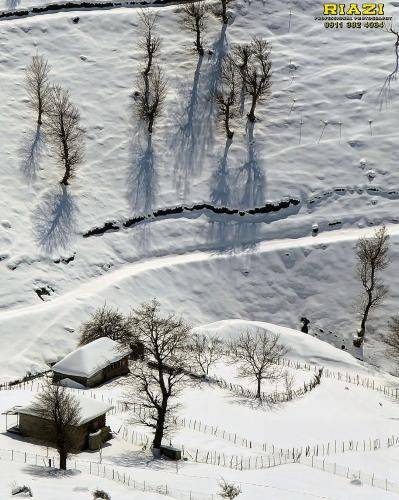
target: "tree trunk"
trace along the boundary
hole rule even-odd
[[[256,397],[257,399],[261,399],[261,379],[259,376],[257,379],[257,392]]]
[[[151,68],[152,64],[152,60],[153,56],[152,52],[148,52],[148,59],[146,68],[144,72],[145,77],[147,77],[149,75]]]
[[[227,0],[222,0],[222,19],[224,24],[226,24],[228,23],[228,19],[226,9]]]
[[[42,110],[40,106],[39,109],[38,114],[38,118],[37,122],[40,127],[42,124]]]
[[[163,403],[162,408],[158,410],[158,417],[156,427],[156,429],[153,442],[153,448],[158,449],[161,447],[163,437],[164,433],[164,428],[166,415],[166,411],[167,403]]]
[[[196,41],[195,46],[196,44],[197,51],[200,56],[202,56],[204,55],[204,51],[202,46],[201,37],[201,33],[198,20],[197,22],[196,20]]]
[[[148,133],[151,134],[152,134],[153,130],[153,123],[154,119],[151,115],[149,118],[148,127]]]
[[[256,95],[253,95],[252,98],[251,108],[249,113],[248,116],[248,120],[254,123],[256,118],[255,117],[255,112],[257,101]]]
[[[59,451],[60,467],[61,470],[66,470],[67,468],[67,453],[65,449],[61,449],[57,451]]]
[[[69,159],[69,150],[64,127],[63,122],[63,120],[61,124],[62,144],[64,156],[64,159],[65,173],[63,178],[61,182],[61,184],[66,185],[68,185],[68,181],[71,174],[71,167]]]
[[[368,301],[365,308],[362,319],[359,333],[358,334],[359,337],[364,337],[365,335],[366,324],[371,307],[372,301],[372,291],[368,292]]]
[[[70,176],[70,169],[69,162],[65,162],[65,173],[63,179],[61,180],[61,184],[66,185],[68,185],[68,181]]]

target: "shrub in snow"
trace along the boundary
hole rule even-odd
[[[237,497],[241,494],[241,489],[239,486],[232,483],[227,483],[226,480],[222,479],[219,486],[220,486],[220,493],[218,494],[221,498],[225,498],[231,500],[235,499]]]
[[[100,500],[98,499],[105,500],[111,500],[111,498],[109,494],[102,490],[95,490],[93,493],[93,499],[96,500]]]
[[[13,496],[17,496],[33,497],[32,491],[30,487],[26,485],[18,486],[20,485],[13,484],[11,490],[11,495]]]

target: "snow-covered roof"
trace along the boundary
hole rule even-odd
[[[86,377],[90,377],[107,366],[118,361],[130,353],[129,349],[121,349],[121,345],[106,336],[81,347],[70,353],[53,366],[53,371],[70,376]]]
[[[78,402],[80,407],[80,412],[78,425],[82,425],[108,412],[112,407],[112,406],[106,403],[78,395],[74,395]],[[34,409],[34,401],[33,399],[29,405],[15,408],[16,412],[21,414],[37,416],[37,413]]]

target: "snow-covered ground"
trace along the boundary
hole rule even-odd
[[[211,15],[206,36],[206,45],[214,51],[199,64],[189,48],[190,37],[179,27],[177,6],[159,7],[158,31],[162,39],[161,61],[170,82],[164,114],[156,127],[153,141],[155,161],[151,175],[140,170],[143,137],[132,116],[132,95],[141,57],[137,46],[138,8],[81,12],[79,24],[71,22],[76,13],[51,13],[27,19],[3,20],[0,25],[1,68],[0,157],[2,180],[0,191],[0,279],[7,285],[0,288],[0,326],[5,347],[0,376],[8,379],[56,360],[76,345],[76,328],[104,299],[124,310],[156,295],[167,310],[180,310],[195,326],[227,318],[260,320],[297,328],[301,316],[309,317],[313,331],[338,346],[351,349],[351,338],[358,326],[351,308],[359,290],[353,276],[353,247],[362,230],[384,222],[396,224],[399,182],[394,154],[397,137],[396,83],[392,80],[390,105],[380,107],[379,96],[384,80],[395,64],[393,36],[383,30],[327,30],[312,18],[322,9],[317,1],[293,2],[290,28],[288,32],[289,10],[274,2],[252,4],[237,0],[230,6],[232,21],[225,31]],[[260,105],[253,139],[246,134],[244,116],[235,123],[236,134],[229,151],[226,178],[220,178],[218,168],[226,143],[216,125],[208,94],[223,53],[236,43],[246,41],[251,34],[265,36],[273,45],[273,97],[268,105]],[[28,154],[35,134],[34,117],[27,107],[23,81],[25,67],[36,50],[50,59],[53,81],[65,85],[80,108],[86,135],[86,159],[69,189],[63,192],[58,185],[59,175],[39,141],[35,162]],[[300,206],[269,215],[236,219],[205,212],[177,215],[97,237],[82,238],[83,233],[110,220],[123,221],[133,215],[183,203],[220,202],[221,185],[229,186],[228,206],[246,208],[291,196],[301,199]],[[396,311],[398,279],[391,266],[386,273],[392,288],[383,314],[375,318],[365,350],[365,358],[380,363],[379,336],[384,329],[386,316]],[[50,294],[44,307],[35,291],[44,287]],[[395,261],[399,240],[393,224],[392,254]],[[311,237],[312,223],[319,223],[319,236]],[[358,90],[364,91],[360,100],[346,96]],[[394,14],[398,7],[386,4],[387,15]],[[206,251],[216,255],[202,259],[197,251]],[[366,173],[372,168],[377,175],[371,182]],[[328,122],[320,140],[324,120]]]
[[[138,46],[139,8],[120,8],[49,13],[0,21],[0,382],[45,369],[76,347],[79,326],[104,301],[125,311],[156,296],[165,311],[183,314],[198,331],[215,332],[227,339],[246,328],[276,331],[289,349],[287,357],[312,369],[289,368],[299,386],[313,377],[313,367],[323,366],[331,372],[367,377],[377,385],[397,387],[398,380],[386,372],[396,367],[387,360],[380,340],[389,316],[398,311],[399,275],[395,270],[399,258],[398,81],[389,76],[396,67],[395,36],[381,29],[327,29],[313,18],[322,14],[322,3],[317,0],[292,0],[288,3],[235,0],[229,4],[230,24],[225,28],[211,15],[205,38],[208,51],[201,61],[191,52],[192,37],[180,26],[178,4],[153,8],[159,14],[157,30],[162,39],[160,61],[169,80],[164,112],[153,133],[153,170],[144,169],[147,142],[133,114],[133,94],[142,59]],[[127,413],[114,413],[107,418],[117,435],[103,451],[103,464],[150,484],[175,487],[173,498],[188,499],[190,490],[198,493],[198,500],[215,500],[220,477],[242,483],[242,499],[386,499],[398,496],[355,479],[354,470],[398,484],[397,447],[387,448],[387,437],[396,436],[399,408],[397,400],[373,389],[325,376],[320,386],[294,401],[262,408],[215,384],[204,383],[187,388],[181,395],[180,423],[170,440],[203,458],[208,451],[255,461],[283,448],[328,447],[327,462],[338,464],[334,470],[352,470],[345,478],[298,463],[245,471],[187,460],[179,466],[165,461],[151,461],[140,443],[147,430],[133,424]],[[60,175],[46,149],[45,136],[37,133],[24,88],[24,69],[36,51],[50,60],[52,81],[67,87],[81,112],[86,140],[86,158],[67,190],[59,187]],[[255,129],[246,127],[245,113],[234,122],[235,138],[228,148],[215,120],[215,108],[208,96],[217,79],[223,54],[240,42],[249,41],[251,35],[263,36],[272,43],[273,93],[269,103],[258,105]],[[368,235],[385,222],[391,236],[391,266],[383,273],[391,291],[382,309],[370,321],[363,362],[353,357],[352,337],[358,326],[352,306],[360,291],[354,276],[354,247],[359,237]],[[155,493],[140,493],[108,479],[91,477],[86,471],[55,479],[50,470],[6,460],[1,451],[0,496],[8,499],[13,480],[31,485],[36,498],[87,498],[97,485],[110,492],[113,499],[159,499]],[[245,210],[292,198],[300,202],[270,214],[235,216],[203,210],[152,217],[154,210],[203,203]],[[0,416],[0,449],[47,455],[42,445],[19,440],[5,432],[5,415]],[[34,393],[26,388],[0,392],[1,412],[16,404],[27,404]],[[251,386],[223,361],[213,368],[213,375],[247,387]],[[53,0],[0,0],[0,11],[48,4]],[[123,386],[110,383],[93,391],[98,397],[124,399]],[[82,235],[111,221],[120,229],[97,236]],[[301,316],[309,317],[312,336],[298,332]],[[149,215],[145,222],[126,229],[122,223],[139,215]],[[385,16],[399,16],[399,2],[385,3]],[[98,454],[82,453],[76,460],[98,461]],[[236,443],[225,437],[233,434],[241,437]],[[312,234],[312,225],[318,224],[318,235]],[[358,451],[346,451],[357,442]]]

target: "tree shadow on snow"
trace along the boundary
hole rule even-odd
[[[46,478],[59,478],[61,479],[67,477],[73,477],[79,475],[81,472],[78,470],[61,470],[56,468],[45,466],[39,466],[31,465],[29,466],[25,466],[22,470],[22,472],[35,477]]]
[[[213,98],[219,83],[222,61],[227,49],[226,34],[226,27],[224,24],[220,36],[215,43],[208,61],[204,62],[205,56],[198,58],[191,88],[185,89],[177,102],[176,123],[176,132],[170,144],[175,155],[175,166],[174,170],[175,184],[177,192],[182,194],[184,200],[189,195],[191,178],[200,174],[205,154],[212,146],[214,142],[215,117],[215,106]]]
[[[228,155],[229,149],[232,143],[232,139],[227,139],[226,142],[223,155],[220,161],[217,169],[211,178],[211,195],[210,197],[213,204],[228,207],[231,202],[231,177],[228,166]]]
[[[134,153],[133,168],[129,175],[128,182],[128,194],[133,212],[143,212],[147,213],[152,211],[157,187],[157,178],[155,166],[155,155],[152,143],[152,135],[147,133],[146,144],[144,149],[140,143]]]
[[[236,201],[240,208],[252,208],[263,205],[265,200],[265,195],[266,183],[264,173],[258,162],[257,157],[256,143],[254,137],[254,123],[248,121],[246,133],[247,151],[247,160],[238,170],[235,177],[236,195]]]
[[[138,452],[131,451],[112,456],[107,458],[108,460],[116,465],[126,467],[134,467],[146,469],[150,468],[154,470],[164,470],[170,468],[175,462],[165,459],[157,459],[153,458],[152,453],[148,452]]]
[[[36,242],[42,250],[47,253],[51,253],[60,249],[64,249],[68,247],[75,232],[76,226],[77,208],[73,197],[68,191],[66,186],[62,185],[58,185],[57,187],[47,192],[36,209],[33,214],[34,234]]]
[[[25,142],[20,149],[21,163],[21,171],[27,180],[30,182],[34,181],[40,168],[41,162],[45,148],[46,142],[46,137],[40,126],[37,126],[36,129],[29,131]]]
[[[211,198],[213,202],[230,207],[245,209],[262,206],[265,202],[266,181],[264,173],[258,162],[253,123],[248,122],[246,135],[247,157],[243,165],[233,174],[229,172],[227,162],[228,149],[230,145],[226,143],[225,152],[218,169],[211,180],[212,185]],[[256,247],[259,231],[259,222],[248,222],[248,219],[236,220],[230,220],[227,214],[222,221],[223,216],[214,218],[210,223],[208,235],[208,240],[223,251],[237,249],[250,249]]]
[[[6,6],[8,10],[14,10],[21,4],[21,0],[6,0]]]
[[[196,170],[197,165],[199,158],[198,150],[202,135],[202,129],[203,125],[200,114],[199,99],[199,87],[203,57],[199,57],[194,75],[193,82],[191,89],[184,91],[185,97],[180,97],[180,108],[177,112],[177,130],[172,142],[172,149],[175,153],[175,159],[174,174],[176,190],[183,193],[184,200],[188,194],[190,178]]]

